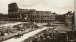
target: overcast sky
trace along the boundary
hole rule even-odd
[[[8,4],[14,2],[16,2],[17,3],[19,8],[27,9],[31,9],[42,10],[46,10],[58,13],[59,14],[63,14],[67,12],[68,10],[72,10],[73,12],[74,8],[74,0],[0,0],[0,13],[8,13]]]

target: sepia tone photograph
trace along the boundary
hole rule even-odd
[[[76,19],[75,19],[76,17],[75,10],[76,10],[75,6],[74,2],[75,4],[75,0],[0,0],[0,42],[76,42],[76,21],[75,23]]]

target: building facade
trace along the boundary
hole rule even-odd
[[[37,11],[33,9],[22,9],[18,8],[18,7],[16,3],[12,3],[8,5],[8,14],[9,20],[16,21],[22,21],[35,22],[54,22],[55,20],[55,14],[53,13],[50,12],[52,11]]]
[[[68,11],[65,15],[65,24],[70,28],[72,28],[74,25],[74,12],[70,11]]]
[[[55,20],[55,14],[51,13],[51,11],[34,11],[33,13],[29,15],[30,21],[33,22],[45,23],[50,22],[54,22]]]
[[[61,22],[65,22],[65,15],[64,14],[62,15],[56,15],[55,19],[56,17],[56,21]]]
[[[18,8],[17,4],[16,3],[12,3],[8,5],[8,15],[9,21],[25,21],[25,18],[28,18],[28,13],[29,13],[27,9],[22,9]]]

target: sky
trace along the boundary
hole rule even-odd
[[[58,14],[63,14],[70,10],[73,11],[74,11],[74,0],[0,0],[0,13],[5,13],[3,14],[8,13],[8,4],[13,3],[11,2],[16,2],[17,3],[19,8],[26,9],[34,9],[44,11],[49,11],[56,12]]]

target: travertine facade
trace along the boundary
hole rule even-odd
[[[18,8],[18,7],[16,3],[12,3],[8,5],[9,9],[8,11],[8,15],[10,19],[8,20],[20,21],[18,20],[23,21],[38,22],[54,22],[55,20],[55,14],[53,13],[50,12],[52,11],[37,11],[33,9],[22,9]],[[13,6],[14,9],[10,9],[13,8],[10,6]]]

